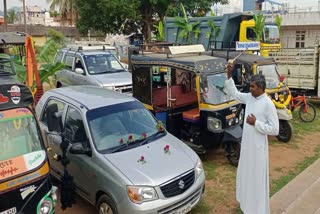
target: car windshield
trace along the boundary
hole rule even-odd
[[[205,103],[212,104],[217,105],[215,104],[219,104],[230,101],[233,99],[223,91],[224,85],[224,83],[227,78],[226,73],[220,73],[218,74],[209,75],[205,76],[202,76],[202,82],[206,82],[205,83],[202,87],[202,91],[201,93]]]
[[[88,111],[87,118],[93,140],[97,150],[102,153],[111,153],[124,145],[128,145],[124,149],[129,149],[141,145],[142,141],[155,134],[158,132],[158,124],[153,115],[138,102],[134,101],[135,102],[128,102],[100,108]],[[140,143],[135,144],[138,140]]]
[[[263,42],[269,44],[275,44],[280,42],[280,39],[278,27],[275,25],[265,25],[263,35]]]
[[[277,71],[277,65],[275,64],[270,64],[268,65],[261,65],[257,66],[257,70],[259,74],[263,74],[265,76],[266,82],[266,88],[269,89],[273,88],[277,88],[279,84],[279,75]]]
[[[113,54],[96,54],[94,55],[85,55],[84,58],[85,63],[87,67],[88,72],[91,74],[102,74],[109,73],[124,72],[125,70],[120,63]]]
[[[26,108],[19,108],[15,109],[0,111],[0,176],[0,180],[15,176],[38,167],[45,159],[45,151],[41,143],[40,138],[40,134],[37,129],[36,120],[34,116],[30,110]]]

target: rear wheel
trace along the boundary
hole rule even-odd
[[[306,102],[308,103],[306,103],[307,107],[305,111],[305,104],[301,105],[299,111],[299,116],[302,121],[307,122],[311,122],[315,119],[316,115],[316,109],[314,105],[310,103]]]
[[[225,142],[226,146],[225,148],[226,156],[230,164],[236,167],[238,166],[238,164],[240,157],[241,144],[239,142],[233,141],[231,142]]]
[[[288,121],[286,120],[279,120],[279,135],[277,137],[278,140],[285,143],[289,142],[291,138],[292,134],[292,128]]]

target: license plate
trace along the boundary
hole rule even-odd
[[[0,212],[0,214],[15,214],[17,212],[16,207],[12,207],[14,208],[11,208],[7,210]]]
[[[191,208],[192,208],[190,204],[189,204],[185,206],[175,212],[175,214],[184,214],[189,212],[190,210],[191,212]]]

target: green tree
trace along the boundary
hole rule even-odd
[[[154,38],[158,41],[165,41],[165,31],[163,21],[160,20],[158,23],[158,25],[153,25],[153,28],[154,26],[157,30],[156,37]]]
[[[69,18],[69,20],[71,25],[78,21],[79,17],[78,12],[78,8],[76,4],[76,0],[46,0],[48,4],[49,2],[50,4],[50,10],[55,12],[56,8],[59,8],[59,12],[61,16],[61,21],[64,22],[68,21]]]
[[[189,44],[191,44],[192,35],[194,35],[194,38],[198,38],[198,37],[201,32],[199,27],[200,23],[200,21],[194,22],[196,23],[191,23],[188,18],[184,7],[182,3],[180,3],[181,8],[183,17],[178,16],[174,18],[176,19],[174,23],[178,28],[179,30],[178,37],[175,39],[181,38],[185,39],[185,41]]]
[[[97,0],[93,1],[83,0],[75,0],[79,11],[80,19],[77,25],[78,29],[83,33],[85,33],[90,29],[101,31],[105,33],[130,33],[135,32],[138,30],[142,30],[145,40],[149,41],[155,24],[166,16],[175,16],[182,13],[177,0],[112,0],[114,1],[106,0]],[[210,8],[214,3],[221,2],[226,3],[226,0],[179,0],[186,8],[186,13],[191,15],[194,14],[207,13],[212,8]]]
[[[17,17],[17,15],[14,9],[10,9],[8,12],[7,18],[7,22],[10,23],[14,23],[16,21]]]
[[[254,18],[255,23],[255,27],[254,25],[253,30],[256,36],[256,41],[261,41],[262,35],[264,29],[265,21],[266,17],[261,14],[255,14],[253,18]]]
[[[281,28],[282,18],[278,13],[275,18],[275,22],[278,28],[279,32],[280,33],[281,33],[280,28]]]

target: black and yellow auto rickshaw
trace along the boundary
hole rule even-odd
[[[10,63],[8,59],[0,58],[0,213],[6,214],[23,213],[27,213],[50,214],[54,213],[54,209],[56,198],[56,188],[51,185],[49,173],[49,164],[41,134],[38,124],[31,106],[33,103],[33,98],[29,88],[15,80],[12,72],[8,72]]]
[[[277,109],[279,120],[279,135],[277,136],[278,140],[286,143],[290,141],[292,134],[292,128],[289,122],[292,118],[292,114],[288,107],[291,98],[291,94],[289,88],[284,82],[284,77],[279,74],[277,65],[273,59],[253,54],[243,53],[235,51],[211,51],[205,53],[217,57],[221,57],[227,60],[236,58],[232,75],[233,80],[237,86],[237,88],[243,92],[249,92],[249,81],[251,76],[255,74],[263,74],[266,79],[266,88],[265,92],[269,95]]]
[[[226,156],[231,164],[237,165],[240,154],[240,141],[242,134],[241,124],[243,123],[244,112],[241,105],[237,102],[229,97],[223,90],[225,81],[227,77],[225,71],[226,59],[203,55],[200,52],[205,50],[202,45],[193,45],[191,46],[176,46],[162,47],[161,49],[164,53],[149,52],[145,50],[141,53],[132,55],[130,60],[132,67],[133,89],[133,96],[142,102],[148,109],[152,111],[157,118],[162,121],[168,131],[183,141],[198,153],[205,153],[208,148],[223,145],[225,146]],[[195,49],[199,48],[199,52]]]

